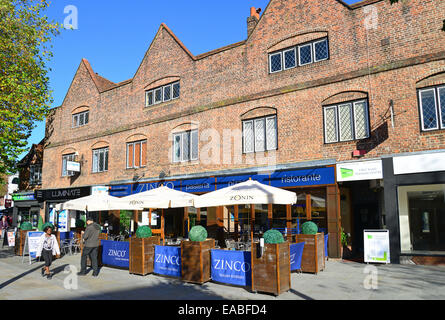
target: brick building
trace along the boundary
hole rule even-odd
[[[413,0],[390,6],[389,1],[363,1],[351,6],[337,0],[319,1],[271,0],[261,15],[254,7],[247,21],[247,40],[199,55],[193,55],[165,24],[161,25],[133,78],[119,83],[114,83],[95,73],[87,60],[82,60],[62,104],[47,118],[47,136],[43,167],[43,189],[40,195],[47,218],[53,204],[87,192],[94,186],[110,186],[110,195],[122,196],[146,190],[162,183],[177,189],[201,194],[250,178],[297,192],[299,201],[296,206],[257,206],[258,230],[267,227],[294,229],[308,219],[315,221],[329,236],[329,256],[341,256],[340,228],[351,234],[353,250],[360,255],[363,250],[363,229],[390,229],[391,261],[399,262],[401,257],[423,256],[427,251],[436,255],[445,250],[445,228],[443,194],[445,179],[444,157],[445,145],[445,96],[445,36],[440,30],[445,10],[445,1]],[[222,238],[221,230],[228,232],[242,231],[241,225],[247,225],[247,207],[172,210],[166,217],[166,233],[183,236],[188,224],[203,222],[215,237]],[[420,223],[416,209],[409,202],[420,203],[422,191],[430,193],[436,203],[428,218],[437,222],[428,239],[424,237],[428,232],[413,231]],[[339,177],[339,164],[346,168],[350,164],[372,172],[364,178],[351,178],[352,173]],[[403,184],[416,185],[420,174],[424,186],[419,189],[399,189]],[[70,161],[80,163],[80,173],[68,170]],[[410,171],[398,171],[404,160],[414,165]],[[400,203],[401,192],[408,196],[407,205]],[[435,158],[427,174],[418,173],[432,163],[430,157]],[[418,157],[411,162],[406,156]]]

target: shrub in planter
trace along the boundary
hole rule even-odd
[[[133,274],[145,275],[153,272],[154,266],[154,259],[155,245],[160,245],[160,238],[156,236],[152,236],[152,229],[148,226],[140,226],[136,231],[136,237],[130,237],[130,251],[129,272]]]
[[[263,236],[265,243],[270,244],[274,244],[283,243],[285,242],[284,239],[283,235],[278,230],[274,230],[273,229],[266,231]]]
[[[210,250],[215,247],[215,239],[207,239],[208,234],[206,229],[202,226],[194,226],[189,232],[189,240],[182,241],[181,246],[181,253],[182,281],[191,282],[201,284],[210,280],[211,278],[211,267]]]
[[[33,230],[32,224],[29,222],[24,222],[20,225],[20,229],[24,231],[28,231]]]
[[[84,228],[85,226],[85,221],[81,219],[77,219],[75,223],[76,228]]]
[[[306,221],[308,222],[303,223],[302,228],[302,233],[306,235],[312,235],[317,234],[318,230],[318,226],[315,223],[311,221]]]
[[[324,233],[318,233],[318,227],[315,223],[311,221],[306,221],[302,226],[302,234],[296,235],[296,242],[305,242],[301,265],[302,272],[317,273],[324,269],[325,265],[324,242]]]
[[[254,244],[252,247],[251,260],[252,258],[252,291],[256,292],[257,291],[266,292],[278,295],[289,290],[291,285],[290,280],[290,250],[289,243],[285,241],[283,235],[277,230],[269,230],[264,233],[263,237],[265,243],[262,252],[259,243]]]

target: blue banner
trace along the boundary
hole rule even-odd
[[[181,248],[172,246],[155,246],[154,273],[175,277],[181,277]]]
[[[214,176],[209,178],[194,179],[188,180],[183,180],[181,184],[181,191],[191,193],[201,193],[215,191],[215,180]]]
[[[225,283],[243,286],[251,286],[251,252],[247,251],[218,250],[211,250],[211,274],[212,280]]]
[[[173,189],[180,191],[181,187],[180,181],[165,181],[161,182],[145,183],[140,183],[124,185],[116,185],[110,186],[109,195],[119,197],[127,196],[147,191],[158,188],[162,185],[167,187]]]
[[[291,244],[290,247],[290,257],[291,271],[298,270],[302,269],[301,268],[301,264],[302,258],[305,242],[300,242],[302,243]]]
[[[325,167],[323,168],[318,168],[301,170],[283,171],[278,171],[272,174],[270,178],[270,185],[276,187],[288,187],[299,186],[322,185],[335,184],[335,167]]]
[[[129,242],[119,241],[101,240],[102,250],[102,260],[103,264],[113,266],[125,268],[129,268]]]

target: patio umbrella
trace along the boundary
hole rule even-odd
[[[72,200],[56,205],[55,207],[57,211],[66,210],[92,211],[122,210],[129,209],[132,208],[126,208],[124,204],[120,202],[119,198],[111,196],[104,194],[98,194],[96,195],[92,195]]]
[[[297,203],[297,197],[296,193],[263,184],[253,180],[250,180],[199,196],[194,202],[195,208],[238,205],[250,205],[251,209],[251,239],[253,239],[253,223],[255,218],[254,215],[255,213],[254,204],[272,204],[291,205]]]
[[[193,206],[193,202],[198,196],[192,194],[179,191],[163,186],[154,189],[132,195],[119,199],[126,204],[125,205],[134,207],[132,210],[154,209],[155,208],[162,209],[161,224],[161,231],[164,230],[164,209],[169,208],[177,208]],[[161,237],[164,239],[163,231],[162,232]]]

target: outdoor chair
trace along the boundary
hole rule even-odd
[[[70,249],[72,253],[78,251],[80,254],[81,250],[80,241],[78,238],[72,238],[71,241],[71,247]]]
[[[236,249],[236,245],[235,240],[225,240],[226,248],[229,249]]]
[[[71,239],[66,239],[61,242],[61,246],[60,250],[62,254],[66,255],[68,252],[71,256],[72,252],[71,243]]]

